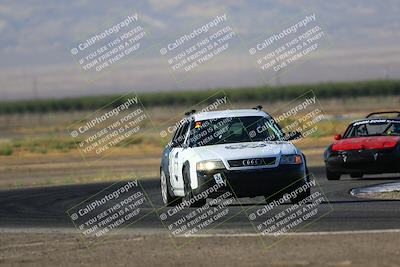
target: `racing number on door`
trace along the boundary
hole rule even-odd
[[[173,147],[170,154],[170,169],[171,177],[173,177],[174,178],[170,180],[173,185],[173,187],[179,187],[183,186],[182,174],[181,173],[182,165],[180,152],[183,150],[182,145],[184,143],[185,139],[189,133],[190,123],[189,121],[186,121],[177,131],[173,139]]]

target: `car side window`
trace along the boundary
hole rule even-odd
[[[367,129],[365,125],[359,125],[357,126],[353,126],[350,130],[348,136],[349,137],[358,137],[367,136],[368,134],[368,133]]]
[[[179,127],[174,135],[173,140],[173,145],[174,147],[178,147],[182,145],[184,141],[186,134],[190,125],[190,123],[189,122],[185,122],[184,124]]]
[[[185,123],[182,128],[183,129],[179,132],[178,141],[178,145],[180,146],[184,143],[186,135],[188,131],[190,123],[189,122],[185,122]]]
[[[186,128],[183,131],[183,138],[182,143],[189,143],[189,139],[192,137],[190,136],[193,125],[192,122],[189,121],[187,124]]]
[[[355,136],[366,136],[368,135],[368,131],[366,125],[360,125],[360,126],[356,128]]]
[[[172,143],[176,143],[174,142],[176,141],[180,130],[181,130],[182,126],[178,126],[180,127],[176,127],[178,128],[176,129],[174,134],[172,138]]]
[[[183,126],[184,125],[180,125],[176,130],[172,139],[172,146],[177,146],[178,140],[179,135],[182,130]]]

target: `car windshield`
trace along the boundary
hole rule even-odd
[[[283,134],[280,127],[275,123],[273,119],[259,116],[252,116],[248,117],[231,117],[212,119],[199,121],[195,121],[189,139],[189,144],[194,147],[227,143],[253,142],[258,141],[276,141],[283,140]]]
[[[349,129],[346,137],[356,137],[377,136],[400,136],[400,120],[378,119],[370,119],[372,120],[367,120],[354,123]]]

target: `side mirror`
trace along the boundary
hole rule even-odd
[[[287,135],[286,140],[291,141],[291,140],[295,140],[299,139],[303,137],[301,133],[301,132],[296,131],[294,132],[289,132]]]
[[[334,140],[341,140],[342,138],[341,134],[338,134],[334,136]]]

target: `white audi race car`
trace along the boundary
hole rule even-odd
[[[261,110],[261,106],[251,109],[216,111],[197,113],[193,111],[186,113],[187,117],[180,121],[171,141],[164,149],[160,169],[162,199],[165,205],[171,206],[180,204],[191,199],[190,206],[203,206],[206,202],[206,198],[212,198],[229,191],[237,198],[263,196],[269,201],[292,191],[309,183],[308,172],[305,157],[297,147],[289,141],[301,137],[299,133],[284,133],[281,128],[271,116]],[[292,197],[291,202],[296,203],[311,195],[309,188]],[[207,191],[207,196],[201,193]]]

